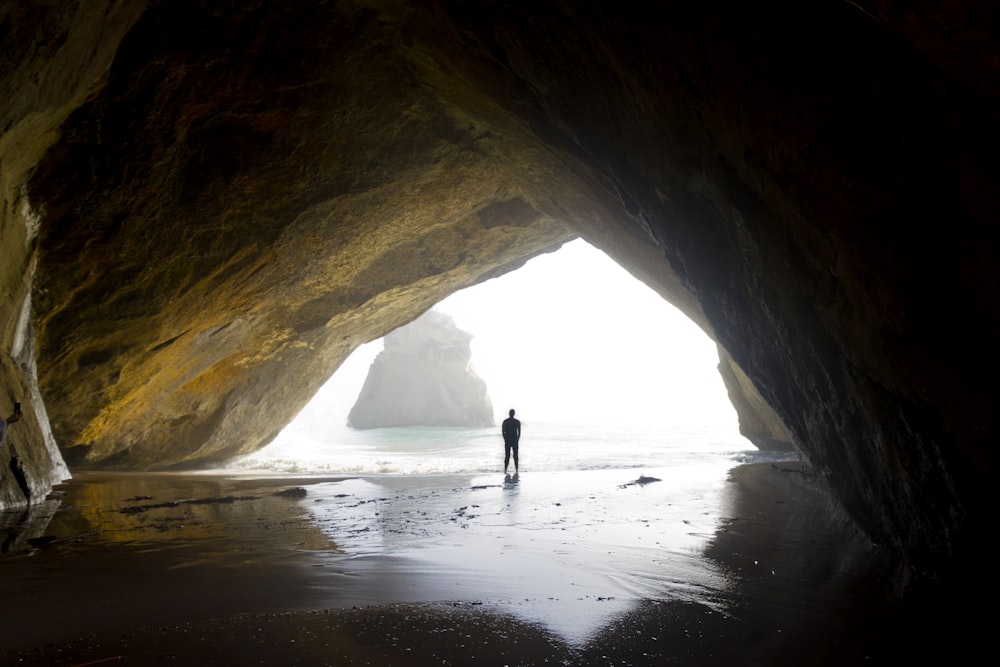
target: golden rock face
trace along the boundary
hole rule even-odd
[[[67,200],[47,203],[38,299],[40,355],[60,360],[41,373],[40,382],[55,411],[52,416],[58,441],[87,450],[71,458],[78,464],[147,468],[215,460],[261,447],[285,425],[353,348],[413,318],[447,294],[574,236],[571,227],[543,211],[555,190],[568,187],[558,164],[543,164],[529,201],[510,172],[527,159],[520,150],[506,153],[513,164],[503,165],[488,122],[453,118],[447,106],[413,78],[411,59],[402,45],[378,45],[385,32],[368,17],[326,16],[327,33],[306,16],[275,16],[259,26],[239,14],[208,23],[196,36],[186,35],[188,22],[166,10],[140,20],[122,46],[106,87],[62,128],[78,140],[52,148],[31,181],[31,192],[61,191]],[[524,142],[540,144],[521,129]]]
[[[30,453],[32,482],[41,489],[60,473],[56,441],[72,465],[139,469],[199,465],[259,448],[278,432],[355,347],[411,320],[444,297],[582,235],[686,312],[721,345],[748,434],[766,441],[788,433],[874,539],[926,564],[965,548],[982,489],[996,467],[995,363],[983,356],[999,330],[995,127],[997,42],[979,20],[950,5],[912,15],[882,4],[790,3],[766,7],[694,2],[625,10],[560,2],[519,6],[488,3],[240,3],[52,3],[31,15],[14,5],[0,10],[11,43],[0,76],[0,118],[3,380],[11,396],[35,394],[20,446]]]

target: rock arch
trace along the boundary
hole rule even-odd
[[[39,489],[61,474],[56,441],[73,464],[145,468],[196,464],[255,449],[271,439],[354,347],[416,317],[452,291],[509,270],[579,234],[686,312],[718,342],[743,385],[755,390],[873,539],[928,567],[978,542],[972,530],[995,463],[997,392],[989,349],[998,328],[996,216],[996,43],[975,18],[948,4],[903,16],[886,3],[788,3],[677,2],[643,9],[556,2],[520,7],[499,3],[243,3],[54,3],[34,14],[13,5],[0,12],[10,43],[0,82],[2,129],[3,382],[13,396],[31,396],[22,443]]]

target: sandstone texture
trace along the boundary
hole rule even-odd
[[[998,261],[1000,64],[999,9],[980,3],[809,0],[762,3],[704,0],[661,3],[545,2],[294,2],[56,1],[0,4],[0,253],[0,400],[21,400],[28,414],[14,436],[37,499],[72,467],[151,469],[202,465],[254,450],[271,440],[354,348],[411,321],[453,291],[514,269],[531,257],[581,235],[683,310],[719,344],[733,395],[747,394],[760,419],[740,416],[747,430],[792,443],[826,479],[844,507],[876,541],[927,571],[980,548],[1000,430],[995,343],[1000,332]],[[5,473],[1,503],[22,504]]]
[[[416,320],[384,336],[384,349],[374,360],[355,404],[348,415],[348,426],[359,429],[408,426],[451,426],[484,427],[494,425],[493,409],[485,383],[475,372],[471,365],[471,334],[459,329],[449,315],[431,310]]]

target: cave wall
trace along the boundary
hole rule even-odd
[[[49,151],[31,176],[28,198],[44,198],[39,250],[44,271],[35,282],[39,356],[48,360],[40,378],[56,436],[74,466],[145,468],[205,463],[257,449],[275,436],[355,347],[409,321],[455,289],[516,266],[537,252],[556,248],[574,233],[518,192],[519,164],[530,158],[508,138],[495,140],[493,126],[448,108],[415,79],[397,27],[385,24],[371,10],[277,8],[265,19],[236,3],[213,12],[202,6],[167,3],[148,9],[123,39],[104,87],[64,121],[63,141]],[[553,195],[562,187],[559,173],[533,175]]]
[[[75,3],[3,3],[0,7],[0,27],[4,48],[0,50],[0,204],[0,419],[10,415],[14,402],[23,403],[24,419],[9,428],[0,456],[0,508],[16,507],[41,502],[54,485],[70,476],[51,429],[48,414],[37,380],[33,294],[38,262],[38,233],[42,219],[27,197],[27,182],[38,161],[58,138],[61,122],[101,84],[121,39],[143,10],[143,3],[102,3],[95,0],[85,8]]]
[[[995,371],[989,346],[997,334],[996,154],[997,50],[990,10],[963,3],[923,3],[918,11],[886,2],[675,2],[629,7],[608,3],[242,3],[218,2],[46,3],[33,13],[9,3],[0,10],[0,27],[10,45],[0,70],[0,93],[9,100],[0,127],[3,346],[5,391],[29,395],[22,447],[33,451],[39,480],[62,476],[56,442],[73,466],[143,468],[200,465],[261,447],[287,423],[352,349],[412,320],[450,292],[507,271],[579,234],[687,313],[717,341],[736,378],[756,397],[770,433],[786,433],[875,540],[928,567],[978,543],[975,527],[996,462]]]
[[[629,10],[627,17],[604,5],[583,9],[567,4],[551,9],[543,22],[508,8],[493,13],[486,49],[503,57],[533,92],[558,140],[612,178],[633,225],[647,229],[686,289],[695,296],[713,334],[819,470],[876,541],[925,564],[960,550],[976,551],[975,519],[989,503],[982,494],[996,465],[990,435],[996,432],[994,362],[984,352],[997,333],[996,250],[996,100],[951,58],[922,41],[913,42],[909,22],[936,23],[951,12],[946,5],[926,7],[927,15],[878,13],[845,3],[679,3]],[[979,63],[961,62],[990,77],[995,57]],[[961,20],[962,9],[943,19]]]

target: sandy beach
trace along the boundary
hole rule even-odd
[[[935,625],[925,606],[904,604],[895,596],[899,573],[891,562],[837,514],[816,477],[796,466],[740,465],[718,479],[681,488],[681,480],[655,479],[656,471],[581,471],[524,475],[514,484],[497,475],[337,478],[303,477],[243,478],[219,475],[82,473],[28,515],[4,514],[6,537],[0,561],[0,663],[40,665],[158,664],[279,665],[788,664],[891,664],[902,656],[941,646],[920,634],[921,627]],[[937,637],[954,645],[956,636]]]

